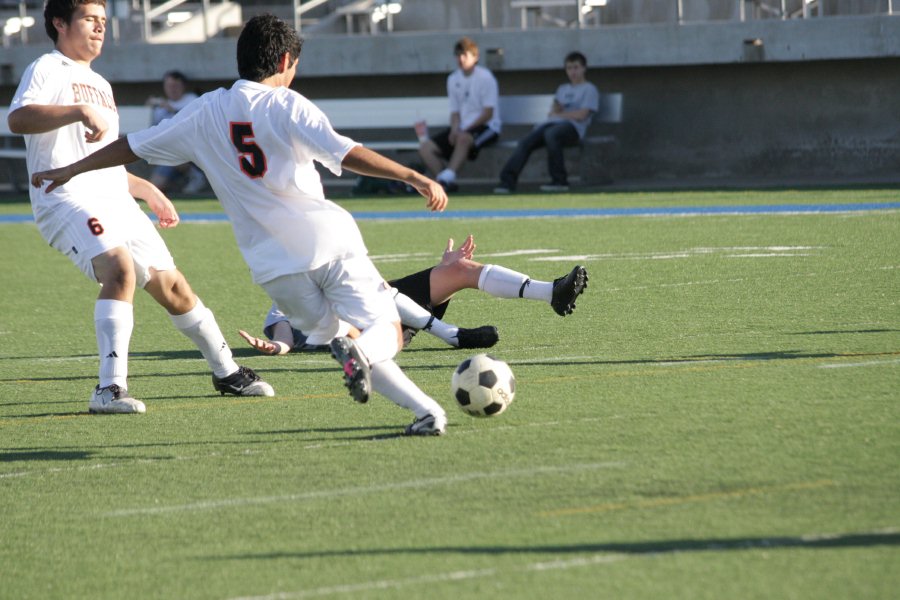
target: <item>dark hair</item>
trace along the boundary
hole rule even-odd
[[[45,30],[47,34],[55,44],[58,40],[58,32],[53,23],[53,19],[59,18],[69,25],[73,14],[80,5],[97,4],[105,8],[106,4],[106,0],[47,0],[44,9],[44,22]]]
[[[570,52],[565,58],[564,64],[572,62],[577,62],[586,68],[587,62],[586,57],[582,53],[577,51]]]
[[[471,53],[477,57],[479,54],[479,49],[477,43],[469,37],[464,37],[457,41],[454,47],[454,54],[459,55],[467,53]]]
[[[171,70],[164,73],[163,80],[171,78],[180,81],[187,86],[188,80],[186,76],[180,71],[176,70]]]
[[[300,57],[302,42],[294,29],[282,20],[270,14],[254,16],[244,26],[237,43],[237,63],[239,76],[243,79],[259,82],[277,73],[279,60],[287,52],[295,62]]]

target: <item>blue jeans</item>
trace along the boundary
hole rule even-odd
[[[569,121],[560,121],[542,124],[518,142],[516,149],[501,171],[500,178],[501,184],[510,189],[514,189],[520,174],[532,152],[540,147],[547,146],[548,169],[553,185],[568,185],[567,174],[565,167],[564,147],[578,145],[580,138],[575,128]]]

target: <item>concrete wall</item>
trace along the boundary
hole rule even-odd
[[[617,179],[671,182],[700,178],[766,181],[793,180],[815,182],[827,178],[900,180],[900,77],[900,17],[868,16],[783,21],[774,19],[740,22],[640,25],[578,29],[455,31],[368,36],[311,35],[305,45],[296,88],[312,98],[341,97],[443,95],[445,75],[454,67],[452,44],[463,32],[474,36],[482,47],[483,62],[495,70],[503,93],[548,93],[562,81],[561,59],[568,50],[579,49],[589,57],[591,79],[602,89],[624,92],[624,121],[619,130],[620,143],[615,153],[602,156]],[[141,103],[149,95],[158,93],[161,71],[176,66],[194,77],[202,91],[230,83],[234,76],[234,39],[220,39],[197,45],[110,45],[94,67],[114,82],[119,104]],[[45,47],[4,49],[0,64],[0,105],[8,104],[21,72]]]

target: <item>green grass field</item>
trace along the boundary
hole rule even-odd
[[[900,210],[844,213],[591,218],[477,219],[361,222],[369,249],[386,278],[432,265],[447,238],[475,234],[479,257],[549,281],[581,262],[590,272],[590,285],[573,315],[560,319],[542,302],[494,299],[474,290],[459,294],[445,319],[465,326],[498,325],[502,339],[492,352],[511,364],[519,382],[515,403],[501,417],[474,420],[455,408],[448,392],[452,369],[468,355],[421,333],[397,360],[414,380],[449,410],[448,435],[424,439],[398,436],[412,416],[381,396],[359,406],[347,396],[335,363],[326,355],[261,356],[243,346],[236,329],[259,330],[269,302],[251,283],[226,223],[187,223],[163,233],[179,265],[218,320],[239,359],[275,385],[276,398],[224,398],[214,394],[205,362],[145,293],[137,297],[129,388],[148,408],[142,416],[90,416],[85,412],[97,369],[92,318],[96,287],[43,242],[32,224],[0,224],[3,269],[0,368],[0,599],[149,598],[169,599],[420,598],[574,598],[897,598],[900,575]],[[453,198],[454,209],[896,202],[897,189],[630,193],[594,195]],[[415,210],[423,205],[416,199],[347,200],[350,210]],[[213,210],[211,202],[181,202],[182,213]],[[28,213],[27,204],[0,204],[1,214]]]

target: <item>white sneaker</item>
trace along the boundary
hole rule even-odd
[[[562,184],[546,184],[540,186],[540,190],[544,192],[556,193],[569,191],[569,186]]]
[[[102,388],[96,386],[94,391],[91,396],[89,403],[89,412],[94,414],[101,413],[106,414],[141,413],[145,413],[146,409],[144,403],[129,396],[127,390],[115,384]]]
[[[422,436],[437,435],[443,435],[446,431],[447,419],[445,414],[436,415],[428,414],[418,418],[406,428],[404,433],[409,436],[416,435]]]
[[[505,186],[498,186],[493,189],[493,193],[496,194],[500,194],[504,195],[512,193],[511,189]]]

